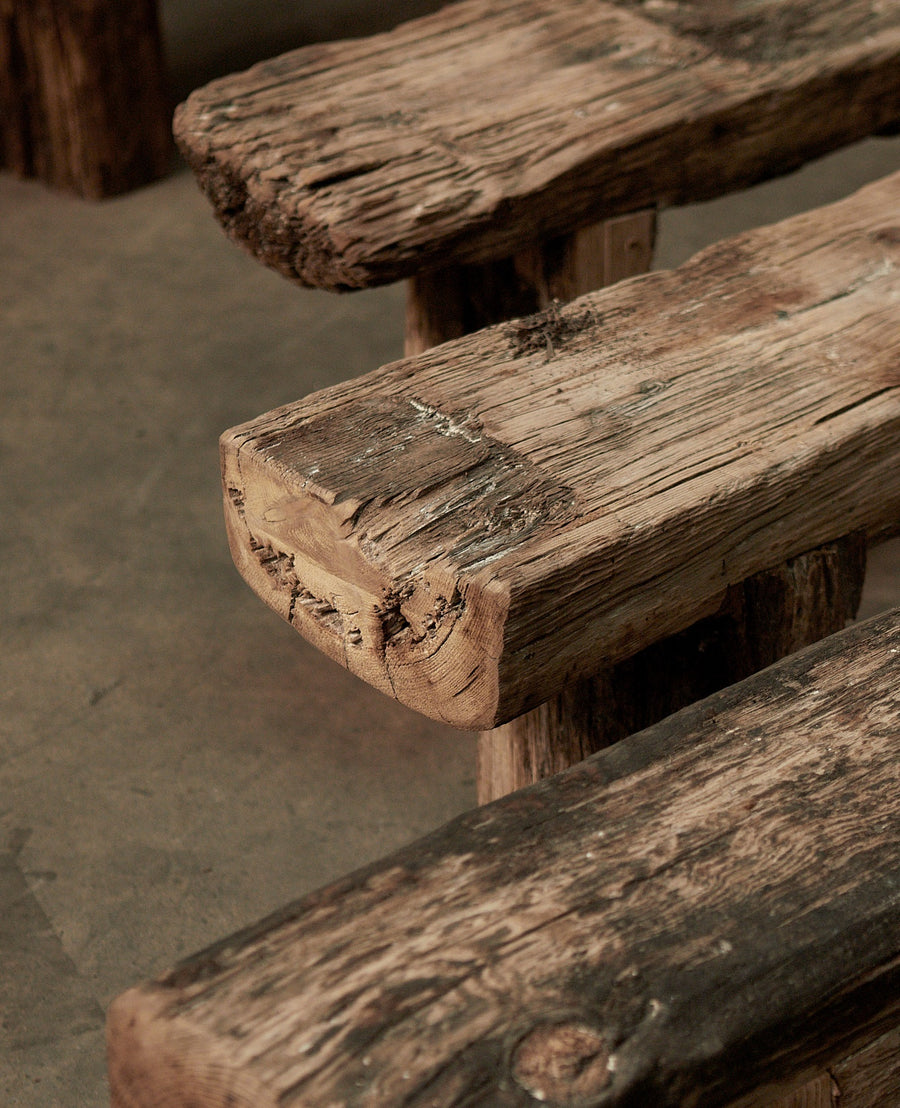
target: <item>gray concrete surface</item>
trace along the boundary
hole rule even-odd
[[[306,646],[249,592],[230,565],[221,522],[216,440],[220,430],[315,388],[356,375],[400,353],[403,292],[394,287],[342,298],[294,288],[242,255],[220,234],[190,176],[180,170],[156,185],[96,206],[0,175],[0,985],[0,1107],[91,1106],[106,1103],[102,1030],[105,1005],[119,991],[289,900],[434,827],[473,803],[474,738],[444,729],[381,697]],[[785,180],[718,203],[665,216],[658,260],[669,265],[723,234],[833,197],[900,165],[900,143],[872,141]],[[178,80],[189,87],[229,64],[227,52],[204,50],[215,37],[200,16],[220,13],[214,29],[241,47],[241,62],[277,47],[268,33],[253,36],[236,5],[171,3],[163,8]],[[874,552],[864,613],[900,602],[900,544]]]

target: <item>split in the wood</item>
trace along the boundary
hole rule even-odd
[[[115,1000],[109,1015],[110,1084],[115,1108],[143,1108],[193,1097],[212,1107],[332,1104],[433,1106],[557,1104],[615,1108],[701,1104],[755,1108],[801,1108],[787,1096],[814,1075],[831,1073],[847,1104],[883,1108],[900,1098],[896,1026],[900,1012],[897,764],[900,748],[900,612],[894,611],[826,640],[533,787],[466,814],[417,843],[294,903]]]

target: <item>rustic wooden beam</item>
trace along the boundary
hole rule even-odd
[[[462,727],[485,729],[515,717],[582,679],[718,611],[729,589],[753,574],[857,529],[874,538],[900,525],[900,378],[896,364],[900,174],[827,208],[722,242],[675,271],[647,275],[529,318],[501,325],[322,392],[226,433],[222,441],[226,515],[235,562],[253,588],[313,643],[369,682],[419,710]]]
[[[213,1106],[375,1105],[575,1105],[612,1106],[769,1105],[826,1065],[847,1106],[879,1108],[897,1097],[896,1027],[900,1009],[900,840],[896,780],[900,743],[900,614],[897,610],[822,642],[545,782],[463,816],[422,840],[292,905],[115,1000],[109,1014],[110,1085],[115,1108],[191,1103]]]
[[[790,560],[730,589],[719,614],[641,652],[624,663],[574,683],[535,709],[479,736],[476,780],[479,803],[486,803],[564,769],[599,750],[845,626],[856,615],[865,575],[866,536],[860,532]],[[650,270],[655,234],[655,213],[646,211],[617,218],[534,247],[501,262],[457,266],[409,279],[405,351],[408,356],[519,314],[532,313]]]
[[[807,160],[900,122],[900,11],[895,4],[853,0],[736,0],[728,5],[550,0],[463,0],[385,34],[356,41],[311,45],[195,91],[175,115],[179,143],[228,233],[267,265],[303,284],[335,289],[366,287],[453,265],[494,261],[619,213],[709,198],[795,168]]]
[[[172,165],[171,110],[168,100],[156,0],[4,0],[0,5],[0,166],[23,176],[34,176],[51,185],[91,198],[107,197],[140,186],[164,174]]]

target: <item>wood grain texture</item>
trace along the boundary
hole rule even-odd
[[[36,176],[46,183],[93,199],[111,196],[146,183],[166,173],[174,154],[156,0],[0,0],[0,166],[24,176]]]
[[[896,1108],[900,1103],[900,1028],[895,1027],[874,1041],[827,1066],[825,1072],[791,1093],[762,1108]],[[749,1097],[748,1103],[759,1103],[758,1091]],[[733,1108],[742,1108],[739,1103]]]
[[[831,1071],[836,1092],[836,1108],[894,1108],[900,1104],[900,1028],[895,1028],[865,1048],[843,1059],[831,1067]]]
[[[817,1069],[886,1033],[900,1017],[900,826],[896,786],[900,737],[900,612],[893,612],[824,641],[545,782],[463,816],[421,841],[301,901],[118,998],[109,1013],[110,1080],[115,1108],[192,1104],[211,1106],[387,1105],[620,1106],[764,1105],[788,1094]]]
[[[858,532],[762,572],[728,589],[718,613],[641,651],[632,658],[579,681],[524,715],[480,736],[477,751],[477,800],[482,805],[549,776],[705,697],[743,679],[782,658],[845,627],[856,615],[865,578],[866,555],[865,534]]]
[[[565,769],[601,749],[841,628],[857,614],[865,572],[865,536],[859,533],[768,570],[728,590],[719,613],[638,653],[634,658],[577,681],[533,710],[478,737],[476,782],[478,802],[482,805]],[[512,304],[530,313],[650,270],[655,234],[654,214],[648,211],[620,217],[522,253],[512,261],[423,274],[409,281],[406,344],[407,356],[474,330],[476,321],[484,326],[510,317]],[[500,290],[500,295],[486,297],[483,290]]]
[[[176,113],[176,137],[227,232],[265,264],[304,284],[334,289],[358,288],[403,278],[424,270],[510,257],[533,244],[630,210],[704,199],[798,167],[807,160],[900,121],[900,11],[896,4],[857,0],[740,0],[729,3],[550,0],[466,0],[373,38],[307,47],[198,89]]]
[[[826,1072],[807,1083],[798,1090],[765,1106],[765,1108],[836,1108],[834,1093],[834,1083],[829,1073]]]
[[[304,636],[370,683],[423,712],[461,727],[484,730],[522,714],[564,688],[716,612],[730,585],[850,531],[864,529],[871,540],[900,526],[900,368],[896,320],[900,281],[900,175],[894,175],[837,204],[721,243],[674,271],[648,274],[529,319],[503,324],[319,393],[227,432],[222,441],[226,517],[235,563],[252,587]]]

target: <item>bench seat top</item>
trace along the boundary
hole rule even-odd
[[[900,529],[900,173],[837,203],[719,243],[678,269],[639,277],[524,319],[506,322],[312,395],[227,432],[222,439],[226,518],[234,561],[253,589],[310,641],[371,684],[422,712],[462,728],[488,729],[550,698],[575,679],[625,659],[716,611],[728,586],[861,528],[873,539]]]
[[[833,1062],[900,1019],[900,679],[900,610],[835,635],[541,783],[462,816],[442,829],[202,952],[165,975],[120,997],[109,1010],[110,1077],[114,1108],[196,1103],[213,1108],[406,1105],[410,1108],[551,1105],[596,1108],[770,1103],[784,1088],[827,1065],[841,1086],[844,1074]],[[894,1083],[865,1105],[897,1104],[900,1080],[895,1056],[886,1067]]]
[[[726,4],[695,4],[677,0],[466,0],[372,38],[308,46],[196,90],[176,114],[176,137],[228,233],[267,265],[304,284],[338,290],[371,286],[454,263],[492,260],[622,212],[705,199],[796,168],[816,156],[900,122],[900,7],[858,0],[739,0]]]

